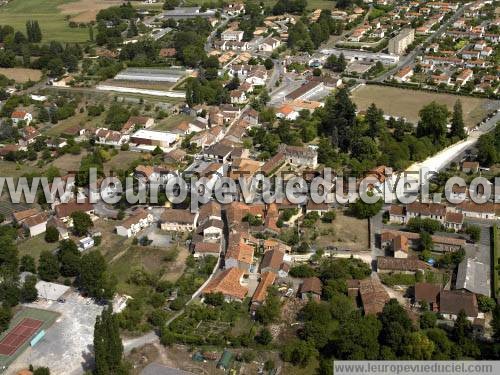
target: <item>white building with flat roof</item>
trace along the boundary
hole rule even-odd
[[[142,129],[131,135],[129,143],[141,146],[147,146],[144,148],[153,150],[158,146],[163,149],[167,149],[171,148],[174,143],[178,141],[178,135],[173,133],[167,132],[154,131]]]

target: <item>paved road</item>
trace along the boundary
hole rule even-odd
[[[230,18],[226,15],[221,16],[223,20],[221,24],[216,26],[207,39],[204,48],[207,53],[211,51],[212,49],[212,44],[218,29],[222,28],[226,28],[225,27],[228,22]]]
[[[159,343],[159,338],[157,334],[153,331],[152,331],[142,336],[133,338],[125,339],[121,340],[123,341],[124,353],[126,354],[130,353],[133,349],[139,348],[143,346],[148,344]]]
[[[494,116],[481,125],[478,130],[471,133],[468,138],[460,142],[454,144],[422,162],[411,165],[406,171],[417,171],[423,168],[427,168],[431,171],[435,171],[437,172],[448,166],[455,158],[476,144],[480,136],[489,132],[494,129],[496,124],[500,121],[500,112],[497,112]],[[497,102],[497,109],[500,108],[500,102]]]
[[[274,61],[273,59],[274,66],[273,70],[269,79],[267,83],[266,84],[268,91],[272,91],[275,87],[275,84],[284,73],[284,69],[282,64],[280,60],[279,59],[275,59]]]

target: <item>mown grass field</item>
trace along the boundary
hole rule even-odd
[[[0,8],[0,25],[10,25],[21,32],[26,33],[26,21],[31,20],[37,20],[41,28],[43,37],[42,42],[46,42],[53,40],[64,42],[84,42],[88,40],[88,28],[70,28],[59,6],[70,3],[74,3],[76,0],[13,0],[8,4]]]
[[[58,247],[58,243],[46,243],[44,234],[40,234],[40,235],[22,240],[18,242],[17,247],[18,245],[19,258],[25,255],[29,255],[33,257],[37,264],[39,259],[40,254],[44,251],[54,251]]]
[[[355,90],[352,94],[352,98],[359,110],[364,111],[373,103],[384,111],[386,115],[400,116],[404,117],[409,121],[415,124],[418,122],[418,114],[421,108],[433,101],[447,106],[450,111],[453,111],[453,106],[458,99],[462,104],[465,124],[469,127],[473,127],[485,117],[488,112],[488,105],[491,101],[487,99],[483,99],[449,94],[435,93],[383,86],[373,85],[365,85]]]

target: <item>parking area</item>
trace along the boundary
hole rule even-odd
[[[25,306],[56,312],[60,315],[53,325],[47,330],[44,338],[34,347],[28,348],[9,368],[9,373],[16,373],[21,369],[26,368],[31,364],[36,367],[43,366],[49,367],[52,374],[80,374],[91,368],[93,361],[92,348],[94,327],[96,316],[100,314],[104,306],[96,305],[91,299],[82,297],[72,290],[64,296],[65,303],[41,300]]]

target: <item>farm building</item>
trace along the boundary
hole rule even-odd
[[[152,68],[128,68],[117,74],[114,78],[115,80],[138,81],[163,82],[169,82],[174,83],[180,80],[187,72],[183,69],[178,69],[170,68],[166,69]]]

